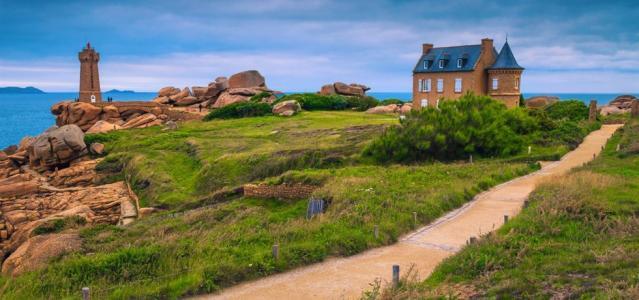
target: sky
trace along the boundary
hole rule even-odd
[[[155,1],[0,0],[0,86],[35,86],[46,91],[77,91],[79,79],[79,65],[77,54],[88,41],[101,53],[100,78],[103,91],[114,88],[141,91],[155,91],[164,86],[205,86],[219,76],[228,76],[244,70],[255,69],[263,73],[270,88],[283,91],[317,91],[324,84],[338,81],[367,84],[375,92],[410,92],[412,70],[420,56],[422,43],[432,43],[437,47],[480,43],[481,38],[492,38],[498,51],[507,37],[519,64],[526,68],[522,80],[522,90],[529,93],[552,92],[614,93],[639,92],[639,7],[636,1],[460,1],[454,0],[440,1],[311,0]]]

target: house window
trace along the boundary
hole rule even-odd
[[[424,63],[424,68],[427,69],[431,67],[432,63],[432,61],[430,60],[425,60]]]
[[[499,85],[499,81],[498,78],[493,78],[492,81],[492,90],[497,90]]]
[[[460,68],[463,66],[463,59],[459,58],[457,61],[457,67]]]
[[[455,88],[454,86],[455,93],[461,93],[462,91],[462,78],[456,78],[455,81]]]
[[[421,99],[421,107],[427,107],[428,105],[428,100],[426,99]]]
[[[431,79],[425,79],[424,82],[423,87],[423,91],[426,92],[430,92],[431,90]]]
[[[443,68],[444,66],[444,61],[445,60],[441,59],[439,61],[439,68]]]
[[[514,88],[517,90],[519,90],[520,78],[515,78]]]
[[[442,79],[437,79],[437,91],[438,93],[442,93],[444,88],[444,80]]]
[[[422,79],[418,79],[418,91],[420,91],[420,93],[423,89],[423,81]]]

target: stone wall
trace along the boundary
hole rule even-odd
[[[309,197],[319,186],[296,184],[269,185],[263,184],[256,185],[254,184],[248,184],[244,186],[244,196],[248,197],[263,198],[290,199],[300,199]]]

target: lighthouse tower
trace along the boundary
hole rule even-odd
[[[78,55],[81,64],[80,77],[80,82],[79,101],[83,102],[94,103],[102,101],[101,96],[98,67],[98,62],[100,58],[99,53],[92,49],[90,43],[87,43],[86,47]]]

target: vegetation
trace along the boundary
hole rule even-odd
[[[250,101],[248,102],[240,102],[231,104],[214,110],[204,117],[204,121],[209,121],[215,119],[227,119],[240,118],[261,116],[270,115],[272,110],[270,105],[267,103],[263,103]]]
[[[307,201],[285,201],[243,198],[174,215],[168,212],[154,215],[139,220],[127,227],[105,226],[88,227],[80,232],[85,246],[81,253],[67,256],[50,264],[48,268],[14,278],[2,277],[0,284],[5,287],[2,299],[62,298],[77,297],[79,287],[90,286],[94,298],[176,298],[183,295],[212,292],[237,283],[319,261],[331,256],[352,255],[368,248],[394,243],[403,233],[430,222],[444,213],[461,205],[481,190],[532,170],[525,164],[511,164],[496,162],[483,162],[471,164],[442,164],[411,166],[351,166],[329,169],[308,169],[287,173],[272,181],[306,178],[321,179],[326,184],[316,192],[316,196],[329,200],[327,211],[319,218],[305,220]],[[275,242],[280,244],[280,259],[273,260],[270,249]],[[374,225],[379,225],[379,239],[373,236]],[[418,223],[413,222],[412,211],[418,212]]]
[[[601,156],[591,163],[564,177],[552,179],[540,185],[531,196],[531,204],[519,215],[498,231],[443,262],[425,282],[405,282],[400,288],[384,292],[384,298],[435,298],[454,295],[458,297],[501,298],[545,298],[602,299],[606,298],[633,299],[639,297],[638,285],[639,260],[638,219],[636,213],[639,208],[639,187],[636,183],[639,179],[639,153],[616,152],[617,143],[621,145],[621,149],[627,149],[639,139],[639,121],[628,124],[609,141]]]
[[[56,259],[46,268],[13,278],[1,277],[0,284],[4,287],[2,297],[6,299],[51,298],[76,297],[79,287],[90,286],[95,298],[175,298],[189,294],[209,292],[247,280],[320,261],[330,256],[351,255],[369,248],[394,243],[400,235],[432,220],[469,200],[474,194],[493,185],[534,170],[536,165],[495,161],[484,161],[473,163],[378,166],[362,164],[358,155],[370,140],[381,133],[384,127],[397,122],[396,118],[352,112],[303,112],[299,118],[258,117],[239,120],[219,120],[185,123],[175,132],[152,128],[112,132],[91,136],[92,140],[106,142],[108,154],[97,169],[106,178],[121,179],[126,173],[143,206],[165,207],[165,211],[141,219],[126,227],[101,225],[82,228],[83,250]],[[327,211],[319,218],[305,220],[307,201],[285,201],[242,198],[218,198],[220,191],[229,191],[242,184],[256,181],[270,184],[302,183],[320,186],[314,195],[328,201]],[[270,256],[273,243],[280,243],[280,259],[276,261]],[[379,225],[380,236],[376,239],[372,233],[374,225]],[[418,212],[418,223],[413,222],[412,211]]]
[[[388,99],[385,99],[381,101],[380,100],[380,105],[386,105],[395,104],[400,105],[405,103],[406,102],[399,99],[391,98]]]
[[[368,110],[368,109],[379,105],[379,101],[374,98],[375,97],[368,96],[365,96],[361,97],[345,97],[348,104],[347,107],[348,108],[359,111],[364,111]]]
[[[507,156],[521,152],[526,144],[522,136],[537,130],[537,123],[521,109],[507,109],[504,105],[485,96],[479,96],[468,94],[463,96],[457,101],[445,101],[436,108],[431,107],[415,112],[403,121],[400,127],[392,127],[365,149],[364,154],[380,162],[410,162],[437,159],[443,160],[464,159],[473,154],[484,156]]]
[[[510,156],[517,161],[555,160],[578,145],[588,133],[599,128],[600,122],[587,122],[588,111],[583,103],[573,101],[559,102],[550,106],[546,110],[518,108],[508,109],[502,104],[488,97],[466,94],[456,101],[445,101],[437,108],[432,107],[413,113],[401,122],[401,126],[391,127],[364,150],[363,155],[379,162],[413,162],[417,161],[466,159],[471,155],[483,157],[505,157]],[[524,154],[527,145],[535,148],[534,154]],[[586,114],[581,113],[581,106],[585,107]]]
[[[290,100],[294,100],[298,101],[303,109],[308,111],[321,110],[343,110],[347,108],[349,104],[345,96],[337,95],[322,95],[310,93],[306,93],[302,94],[297,94],[287,95],[276,102],[278,102]]]

